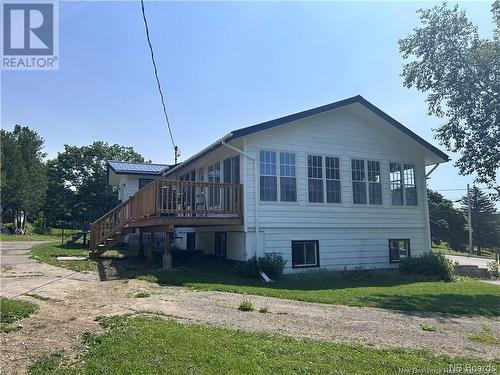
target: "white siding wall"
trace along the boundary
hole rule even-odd
[[[134,195],[139,189],[139,179],[151,179],[158,178],[153,176],[133,175],[117,175],[118,185],[118,199],[123,201],[127,200],[130,196]]]
[[[280,250],[291,268],[291,240],[319,240],[321,266],[339,268],[363,265],[367,267],[389,267],[388,238],[410,238],[413,256],[429,250],[430,244],[426,214],[424,149],[400,131],[378,121],[362,119],[347,109],[340,109],[298,121],[291,124],[252,135],[247,137],[244,148],[247,153],[258,160],[260,150],[295,152],[296,156],[297,190],[297,202],[258,202],[258,229],[263,232],[264,252]],[[340,204],[308,203],[307,158],[310,154],[340,157],[342,200]],[[352,204],[351,158],[380,161],[381,168],[383,204],[379,206]],[[389,162],[397,162],[415,165],[418,206],[392,206],[389,182]],[[247,258],[255,254],[255,201],[254,166],[251,160],[242,158],[246,172],[243,180],[246,203],[245,223],[250,232],[247,236]]]

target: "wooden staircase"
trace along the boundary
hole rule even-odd
[[[148,227],[150,232],[154,232],[154,228],[169,228],[179,225],[189,226],[196,225],[243,225],[243,188],[241,184],[218,183],[201,181],[188,181],[160,179],[148,184],[138,191],[131,197],[92,223],[90,228],[89,257],[98,257],[122,240],[125,235],[135,228],[145,231]]]
[[[124,228],[133,218],[132,211],[133,196],[126,201],[119,205],[91,224],[90,232],[89,251],[89,257],[97,257],[101,255],[112,247],[121,242],[124,236],[127,234]]]

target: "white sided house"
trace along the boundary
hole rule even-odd
[[[155,182],[136,192],[131,200],[129,217],[123,219],[127,223],[114,225],[142,232],[167,226],[177,232],[190,232],[189,247],[203,250],[205,254],[241,261],[268,253],[280,253],[286,261],[285,272],[294,272],[315,269],[387,268],[396,265],[403,257],[420,255],[431,250],[426,184],[426,168],[448,161],[448,156],[360,96],[354,97],[231,132],[180,164],[165,168]],[[153,208],[140,211],[137,204],[147,201]],[[105,248],[105,241],[96,245]]]

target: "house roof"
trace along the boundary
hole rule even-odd
[[[171,166],[163,164],[142,163],[136,162],[126,162],[122,161],[108,160],[107,162],[108,166],[114,173],[119,174],[129,174],[152,175],[160,175],[171,167]]]
[[[271,129],[285,124],[346,106],[351,104],[358,103],[362,105],[366,108],[386,121],[395,128],[399,130],[445,161],[451,160],[448,155],[431,144],[403,125],[395,119],[374,105],[360,95],[357,95],[352,97],[321,106],[254,125],[234,130],[183,162],[165,172],[165,174],[169,174],[180,168],[188,165],[192,163],[208,153],[220,147],[223,143],[259,132]]]

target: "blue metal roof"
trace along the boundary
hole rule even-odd
[[[159,164],[146,163],[130,162],[117,161],[111,160],[107,160],[108,167],[112,170],[117,174],[133,174],[156,175],[161,175],[163,171],[167,171],[170,167],[169,165]]]

